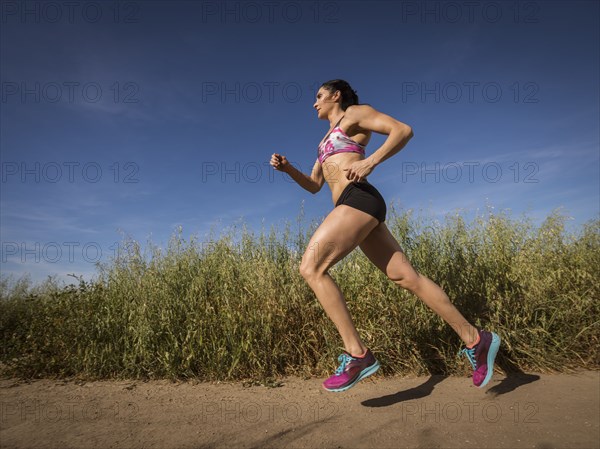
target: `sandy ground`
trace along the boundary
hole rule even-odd
[[[43,380],[26,382],[15,379],[0,379],[1,407],[0,447],[5,448],[263,448],[278,447],[301,448],[396,448],[408,447],[429,448],[600,448],[600,371],[584,371],[567,375],[520,374],[507,377],[496,374],[486,389],[478,389],[471,384],[471,379],[454,377],[384,378],[376,375],[344,393],[330,393],[321,389],[321,379],[285,378],[279,387],[245,386],[241,383],[214,383],[155,381],[102,381],[94,382]]]

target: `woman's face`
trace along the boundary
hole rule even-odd
[[[333,108],[336,102],[334,98],[334,94],[327,89],[322,86],[318,91],[316,95],[316,101],[313,106],[317,111],[318,118],[322,119],[326,119],[329,113]]]

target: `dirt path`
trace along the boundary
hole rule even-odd
[[[282,386],[274,388],[237,384],[155,381],[113,381],[87,382],[39,380],[26,383],[12,379],[0,379],[0,447],[5,448],[230,448],[238,447],[343,448],[395,448],[408,447],[431,448],[600,448],[600,371],[586,371],[571,375],[518,375],[506,377],[496,374],[487,389],[481,390],[472,386],[470,379],[453,377],[389,378],[374,376],[345,393],[330,393],[322,390],[319,379],[304,380],[295,378],[284,379]]]

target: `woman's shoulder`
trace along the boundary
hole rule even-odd
[[[353,128],[363,119],[367,117],[372,114],[375,109],[371,105],[367,104],[356,104],[347,107],[345,111],[345,120],[349,126]]]
[[[359,111],[364,111],[371,110],[375,109],[369,104],[365,103],[360,103],[362,104],[355,104],[351,105],[346,108],[346,112],[350,112],[351,113]]]
[[[360,117],[371,113],[376,110],[371,105],[367,104],[354,104],[356,105],[351,105],[346,108],[345,112],[345,116],[351,119]]]

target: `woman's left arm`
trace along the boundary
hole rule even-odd
[[[348,179],[359,181],[373,171],[373,169],[387,159],[396,154],[403,148],[414,135],[410,126],[397,120],[390,116],[380,112],[368,105],[349,106],[346,111],[346,116],[349,122],[354,123],[360,128],[373,131],[380,134],[388,135],[388,137],[379,149],[378,149],[366,159],[353,163],[351,167],[346,170]]]

